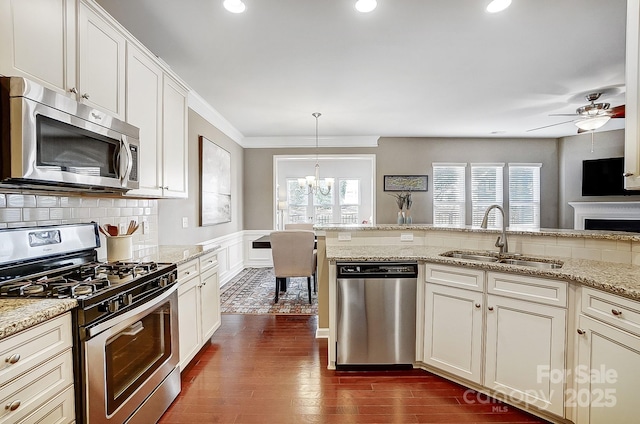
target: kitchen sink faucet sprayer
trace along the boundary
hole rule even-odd
[[[499,248],[499,255],[502,255],[508,252],[508,244],[506,230],[506,216],[504,210],[500,205],[496,204],[489,206],[485,212],[480,228],[487,229],[488,219],[489,214],[492,209],[497,208],[501,212],[502,216],[502,235],[498,237],[496,241],[495,246]]]

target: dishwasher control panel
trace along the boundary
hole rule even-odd
[[[337,262],[337,278],[365,277],[390,278],[400,277],[413,278],[417,277],[417,262]]]

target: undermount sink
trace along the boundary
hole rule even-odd
[[[472,260],[486,262],[498,262],[498,257],[494,256],[479,254],[464,253],[454,252],[448,252],[441,255],[454,258]]]
[[[556,261],[527,257],[523,257],[519,255],[499,256],[495,253],[491,252],[471,252],[450,251],[440,255],[447,257],[484,262],[497,263],[503,264],[538,268],[543,269],[558,269],[562,267],[563,263],[560,261]]]
[[[502,259],[497,262],[501,263],[513,265],[532,267],[544,269],[558,269],[562,267],[563,263],[553,262],[549,262],[537,260],[525,259]]]

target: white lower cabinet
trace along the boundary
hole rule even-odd
[[[199,287],[199,278],[197,273],[188,280],[180,280],[178,292],[179,336],[180,366],[182,371],[186,366],[197,353],[201,346],[200,314]]]
[[[0,357],[4,359],[0,372],[0,404],[4,406],[0,411],[0,424],[48,422],[61,424],[75,422],[73,363],[70,313],[67,313],[0,341]]]
[[[178,304],[179,326],[180,360],[180,367],[182,371],[195,356],[203,345],[209,340],[221,324],[220,297],[217,260],[217,253],[212,252],[178,266],[179,287],[178,292],[179,299]]]
[[[518,400],[560,416],[564,415],[564,379],[557,377],[558,373],[562,374],[565,369],[566,309],[511,298],[489,295],[487,301],[486,345],[484,386]]]
[[[583,288],[581,293],[582,307],[576,331],[578,354],[578,363],[575,369],[574,377],[576,382],[575,390],[568,393],[567,400],[568,406],[577,408],[577,423],[587,424],[637,422],[638,408],[638,392],[640,377],[640,304],[617,296],[591,289]]]
[[[477,383],[481,383],[482,358],[483,318],[483,292],[464,289],[437,284],[427,283],[425,289],[425,313],[424,362],[458,376]],[[437,270],[443,273],[443,267]]]
[[[561,281],[503,273],[487,272],[460,267],[427,264],[425,269],[426,281],[425,294],[423,363],[479,385],[495,393],[501,393],[517,403],[523,402],[564,418],[565,379],[556,375],[564,373],[566,366],[567,284]]]

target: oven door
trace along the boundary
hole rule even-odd
[[[83,344],[83,374],[85,414],[88,423],[122,423],[128,420],[157,388],[161,386],[169,374],[175,371],[179,360],[178,355],[177,284],[167,291],[137,308],[100,325],[100,329],[92,329],[91,333],[106,327],[103,331],[89,337]]]

